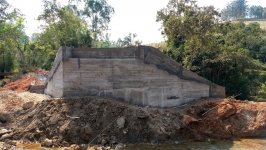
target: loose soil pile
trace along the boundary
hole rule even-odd
[[[52,147],[69,146],[72,144],[100,144],[106,146],[113,146],[119,143],[172,143],[186,141],[211,141],[234,138],[261,136],[266,136],[266,102],[259,103],[244,101],[215,99],[201,100],[182,107],[165,109],[135,106],[127,103],[118,101],[113,99],[96,97],[82,97],[58,99],[52,99],[44,95],[40,94],[20,93],[8,91],[4,91],[0,93],[1,108],[0,115],[0,141],[12,145],[16,144],[14,140],[22,142],[38,142],[47,147]]]
[[[29,77],[24,77],[20,79],[13,81],[8,82],[3,88],[0,88],[0,91],[12,90],[15,91],[24,91],[28,89],[32,82],[33,83],[36,79],[36,77],[32,76],[27,76]]]
[[[33,70],[33,72],[26,74],[22,75],[18,80],[11,81],[5,84],[3,88],[0,88],[0,91],[5,91],[9,90],[22,92],[20,91],[23,91],[28,90],[31,85],[43,85],[44,83],[43,79],[40,79],[39,76],[43,77],[48,76],[49,71],[44,70],[36,68],[36,69]]]

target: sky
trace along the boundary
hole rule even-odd
[[[164,41],[160,31],[161,25],[159,22],[156,22],[156,15],[157,11],[158,11],[166,6],[169,0],[107,0],[110,5],[115,8],[115,14],[113,15],[109,24],[111,39],[115,41],[119,38],[123,38],[130,33],[135,33],[138,35],[135,40],[140,40],[144,44],[154,43]],[[42,0],[7,0],[14,8],[18,8],[25,16],[26,22],[26,32],[29,37],[31,34],[39,31],[40,22],[36,20],[38,16],[42,11],[43,7]],[[207,6],[212,5],[216,8],[220,10],[233,0],[198,0],[197,4],[200,6]],[[260,5],[266,7],[266,0],[249,0],[248,3],[249,6],[256,5]],[[62,5],[66,5],[68,0],[58,0]]]

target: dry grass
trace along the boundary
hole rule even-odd
[[[258,22],[259,23],[261,28],[266,30],[266,19],[246,19],[243,21],[247,24],[254,22]]]

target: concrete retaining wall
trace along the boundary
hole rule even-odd
[[[135,49],[131,48],[115,49],[72,49],[64,47],[59,50],[53,67],[49,76],[50,80],[45,88],[45,93],[55,97],[86,96],[97,96],[110,97],[130,102],[131,103],[144,106],[148,105],[154,107],[170,107],[177,106],[202,97],[225,97],[225,91],[224,87],[219,86],[201,77],[196,74],[185,69],[179,64],[158,50],[151,47],[142,46]]]

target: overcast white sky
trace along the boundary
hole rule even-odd
[[[110,30],[109,32],[111,35],[111,40],[117,40],[118,38],[122,38],[129,33],[137,33],[137,39],[142,40],[143,44],[153,43],[156,42],[160,42],[164,40],[159,30],[161,26],[160,23],[156,22],[156,12],[167,5],[168,0],[108,0],[108,3],[115,9],[115,13],[111,19],[109,26]],[[38,31],[38,27],[40,24],[36,19],[42,11],[42,0],[6,0],[14,7],[20,9],[25,16],[26,20],[26,32],[29,36],[33,33]],[[221,9],[225,7],[227,3],[231,2],[233,0],[198,0],[198,6],[206,6],[213,5],[216,9]],[[249,0],[248,5],[260,5],[266,7],[266,0]],[[62,5],[67,4],[67,0],[58,0]]]

